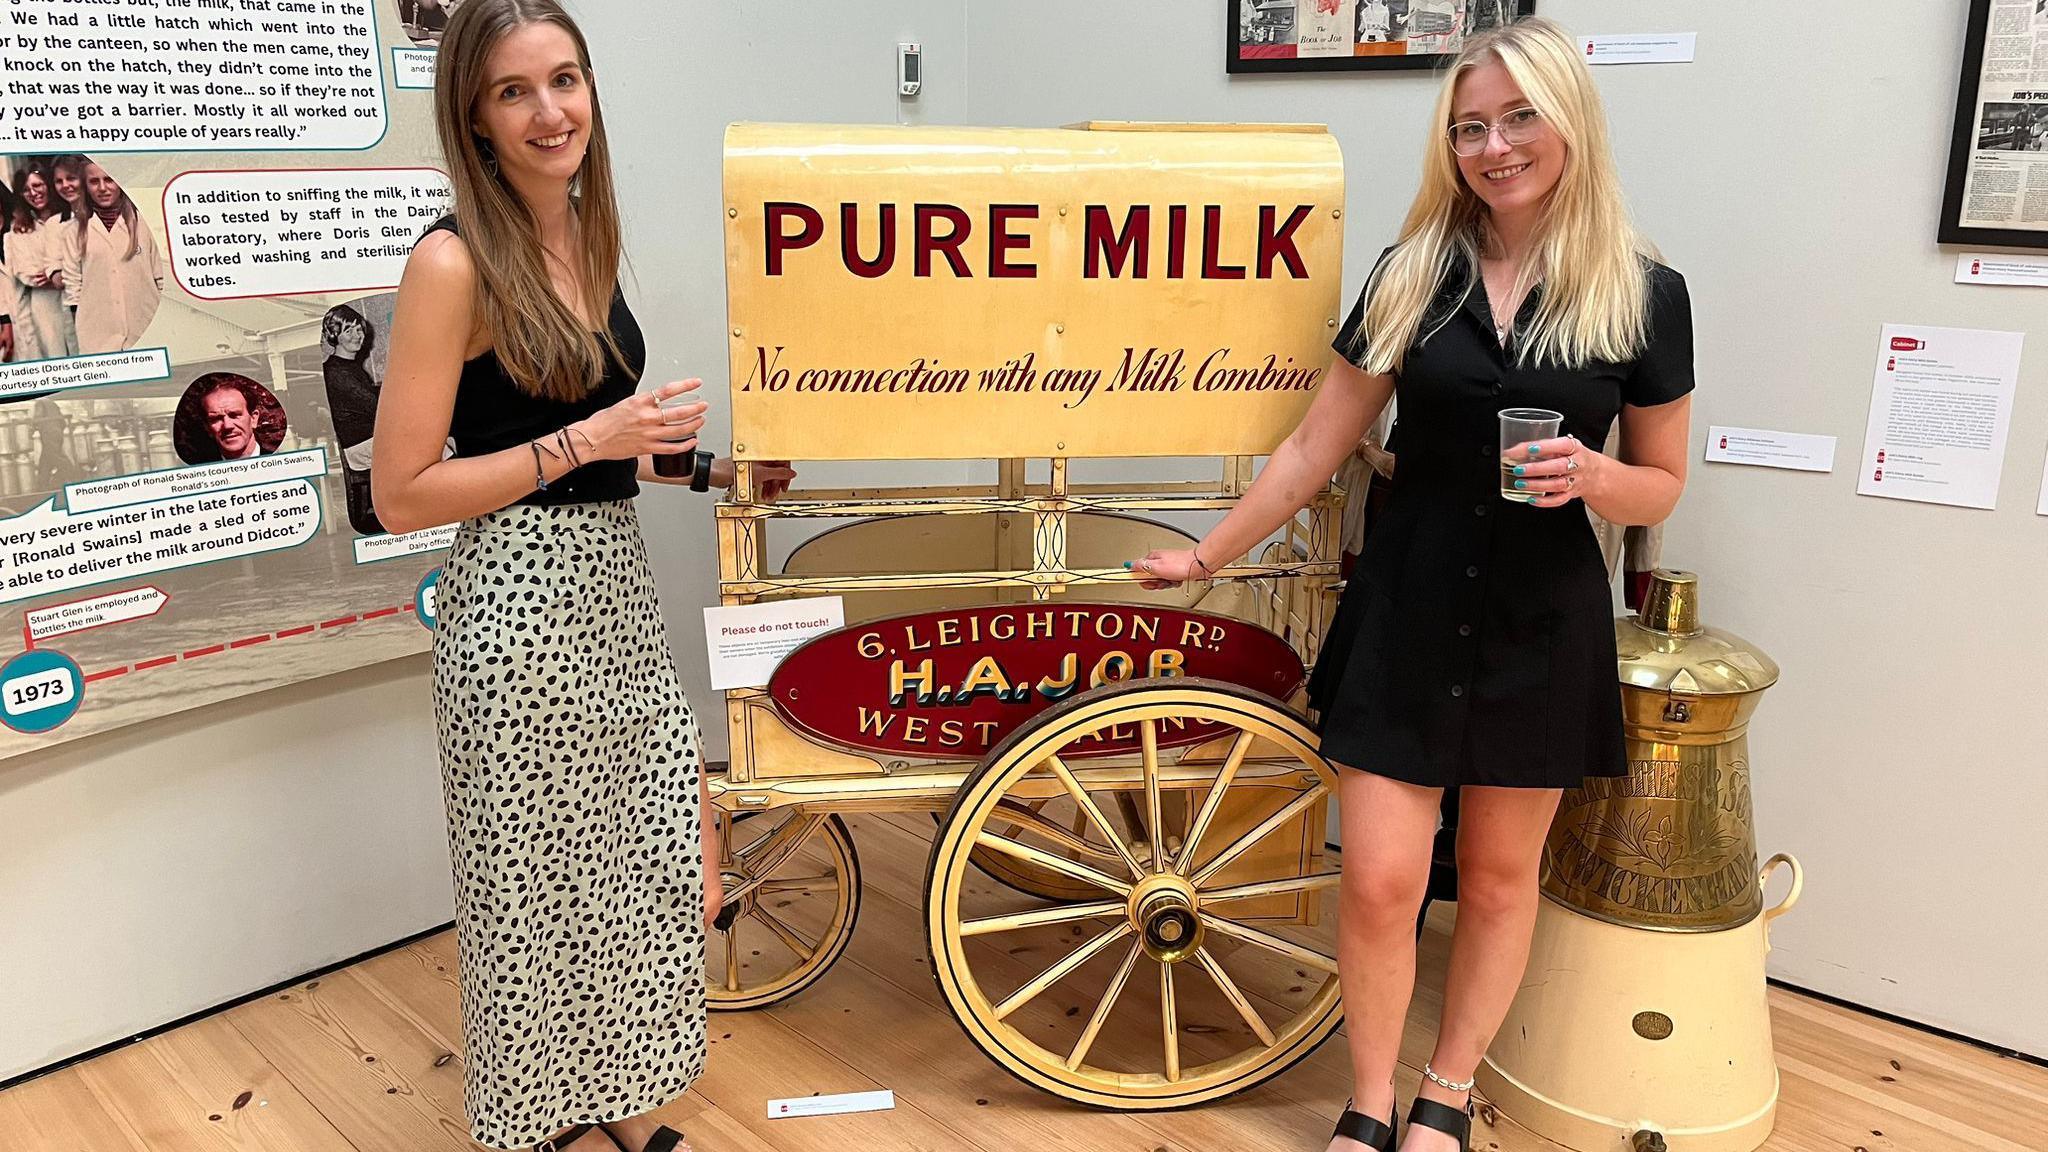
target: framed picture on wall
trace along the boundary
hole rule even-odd
[[[1941,243],[2048,248],[2048,0],[1971,0],[1938,239]]]
[[[1536,0],[1225,0],[1227,71],[1231,73],[1427,69],[1445,62],[1461,50],[1467,36],[1532,13]]]

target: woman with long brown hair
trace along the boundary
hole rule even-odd
[[[680,1096],[701,1070],[706,1052],[703,959],[707,924],[721,904],[714,825],[703,792],[699,731],[673,665],[632,500],[656,457],[692,453],[684,481],[700,491],[731,467],[693,449],[706,405],[684,400],[696,379],[636,392],[646,355],[641,332],[619,289],[622,238],[603,121],[585,39],[555,0],[468,0],[450,21],[439,52],[434,106],[455,208],[417,243],[402,278],[374,436],[372,483],[378,519],[393,533],[462,522],[439,579],[433,689],[456,889],[468,1108],[475,1140],[494,1147],[673,1152],[683,1138],[649,1113]]]
[[[87,160],[83,166],[85,193],[80,211],[65,242],[61,280],[64,300],[75,320],[77,351],[88,354],[121,351],[132,347],[148,327],[161,302],[164,276],[154,234],[118,181],[98,163]]]

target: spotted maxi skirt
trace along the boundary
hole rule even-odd
[[[706,1052],[699,733],[673,663],[635,510],[623,501],[503,509],[461,525],[438,584],[433,688],[456,896],[462,1017],[466,1045],[465,1102],[476,1141],[498,1148],[528,1147],[573,1124],[610,1121],[648,1111],[678,1097],[701,1072]]]

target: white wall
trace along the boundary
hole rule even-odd
[[[2034,888],[2048,861],[2038,817],[2048,799],[2048,712],[2034,700],[2029,677],[2048,614],[2039,590],[2048,522],[2031,514],[2048,426],[2047,292],[1951,286],[1952,256],[1932,244],[1962,24],[1953,7],[1902,0],[1819,0],[1790,27],[1765,27],[1739,9],[1659,0],[1544,0],[1543,10],[1581,31],[1701,32],[1699,64],[1603,70],[1618,149],[1639,217],[1693,284],[1702,378],[1697,420],[1840,435],[1846,464],[1831,477],[1700,467],[1670,533],[1666,560],[1702,571],[1709,619],[1759,642],[1786,666],[1752,733],[1761,846],[1798,852],[1811,874],[1806,902],[1776,926],[1773,972],[1796,983],[2035,1053],[2048,1053],[2048,1004],[2033,981],[2048,935]],[[278,690],[0,766],[0,1079],[446,920],[449,885],[422,659]],[[1348,295],[1368,256],[1389,240],[1413,188],[1433,87],[1424,75],[1226,78],[1219,0],[1036,0],[1029,4],[865,0],[827,5],[632,5],[584,0],[582,12],[598,58],[655,376],[704,375],[718,397],[725,363],[718,162],[722,126],[734,119],[890,122],[901,110],[890,85],[894,42],[925,42],[928,78],[911,120],[1041,126],[1092,118],[1327,121],[1344,147],[1350,184]],[[2000,511],[1985,513],[1866,500],[1852,494],[1878,324],[1891,320],[2036,331],[2025,365]],[[702,711],[714,756],[724,747],[696,629],[715,580],[708,505],[681,492],[657,491],[641,505],[687,686]]]
[[[0,772],[0,1080],[197,1011],[441,923],[451,917],[444,828],[420,656],[290,687],[69,743],[42,754],[11,761]]]

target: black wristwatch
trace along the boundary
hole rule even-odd
[[[702,493],[708,491],[712,466],[715,458],[712,452],[698,449],[694,454],[693,465],[689,481],[689,488],[693,491]]]

